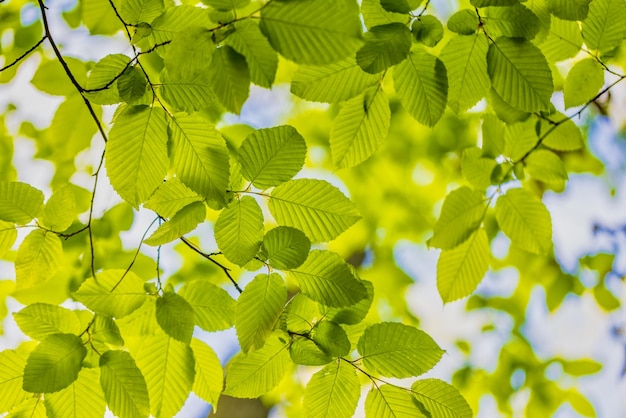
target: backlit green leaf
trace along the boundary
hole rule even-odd
[[[261,29],[265,34],[274,48],[285,57],[298,63],[305,64],[327,64],[346,57],[355,51],[361,44],[361,24],[359,16],[357,3],[353,0],[275,0],[265,6],[261,11]]]
[[[434,47],[443,39],[444,32],[442,23],[434,15],[423,15],[418,19],[414,20],[411,26],[411,31],[414,39],[428,47]]]
[[[418,404],[415,402],[411,393],[405,389],[395,386],[387,384],[372,387],[367,396],[365,403],[365,408],[366,418],[404,418],[415,417],[419,418],[426,417],[418,407]]]
[[[210,104],[214,98],[214,94],[211,87],[208,70],[198,72],[195,74],[185,74],[178,77],[172,77],[166,68],[161,74],[161,86],[159,90],[164,100],[176,110],[190,112],[202,109]]]
[[[622,24],[626,18],[626,3],[620,0],[595,0],[589,4],[589,13],[583,22],[582,31],[585,42],[588,47],[601,53],[605,53],[617,47],[626,37],[626,27]]]
[[[533,194],[523,189],[509,189],[506,194],[498,198],[496,205],[495,212],[498,223],[503,232],[511,239],[512,243],[527,251],[540,254],[547,254],[551,247],[552,229],[550,214],[542,202]]]
[[[543,53],[550,62],[558,62],[575,56],[580,50],[582,46],[583,40],[579,23],[575,22],[558,19],[553,17],[551,20],[550,31],[545,41],[540,44],[540,48]]]
[[[470,2],[473,6],[478,7],[501,6],[513,6],[519,3],[520,0],[470,0]]]
[[[22,225],[26,224],[34,218],[38,216],[43,206],[44,197],[42,192],[26,183],[16,182],[3,182],[0,182],[0,220],[4,221],[13,222]]]
[[[208,78],[212,91],[225,108],[232,113],[239,114],[244,103],[247,99],[249,94],[250,77],[248,67],[245,58],[229,46],[222,46],[214,51],[210,65],[208,69]]]
[[[237,335],[242,351],[246,352],[261,348],[274,328],[287,299],[287,291],[284,280],[279,274],[273,273],[269,275],[258,275],[246,286],[243,292],[239,297],[235,314],[235,327],[237,331]]]
[[[191,341],[193,330],[195,324],[194,317],[194,309],[184,298],[174,293],[166,293],[156,301],[156,318],[159,325],[170,337],[187,344]]]
[[[400,23],[389,23],[391,24],[376,26],[370,29],[364,36],[365,45],[357,51],[356,58],[358,64],[366,73],[375,74],[381,72],[392,66],[401,62],[408,56],[411,46],[411,33],[405,25]]]
[[[539,149],[531,153],[525,161],[526,169],[529,175],[537,180],[547,183],[554,183],[558,184],[562,183],[568,179],[567,171],[560,157],[551,151],[543,149]]]
[[[334,308],[322,307],[324,318],[340,324],[355,325],[362,321],[366,316],[373,302],[374,294],[373,284],[371,282],[364,280],[360,280],[360,282],[365,288],[367,292],[367,297],[355,304],[347,307]]]
[[[51,278],[56,272],[60,264],[63,253],[62,243],[58,236],[50,232],[37,229],[29,233],[18,249],[15,261],[16,283],[16,288],[27,288],[35,286]]]
[[[0,353],[0,411],[8,411],[25,399],[33,396],[22,389],[23,381],[24,368],[26,364],[26,359],[14,350],[5,350]]]
[[[411,388],[413,394],[417,399],[429,411],[431,416],[445,418],[472,418],[474,415],[469,405],[457,389],[443,381],[430,378],[416,381]]]
[[[106,56],[96,63],[89,73],[85,86],[87,90],[99,90],[97,91],[89,92],[85,95],[91,102],[104,105],[109,104],[113,104],[121,102],[122,100],[117,89],[117,80],[129,65],[131,61],[128,56],[121,54],[111,54]]]
[[[546,0],[547,5],[551,13],[561,19],[569,20],[573,21],[582,20],[586,18],[589,12],[589,5],[592,0]]]
[[[359,220],[360,216],[352,202],[335,187],[324,180],[303,179],[289,181],[277,187],[272,191],[269,206],[270,211],[279,224],[298,228],[304,232],[313,242],[328,241],[332,240]]]
[[[421,4],[422,0],[379,0],[381,6],[386,10],[390,12],[401,13],[408,13],[414,10]]]
[[[250,3],[250,0],[204,0],[203,2],[208,5],[216,9],[221,10],[230,10],[243,7]]]
[[[369,326],[359,340],[357,348],[367,370],[385,377],[392,377],[401,378],[421,375],[436,365],[444,352],[438,346],[431,337],[417,328],[399,323],[385,322]]]
[[[71,226],[77,215],[76,205],[74,193],[70,186],[63,186],[55,191],[45,205],[41,221],[52,230],[60,232],[65,230]]]
[[[295,363],[300,365],[319,366],[327,364],[334,359],[312,340],[304,337],[295,337],[295,338],[289,348],[291,360]]]
[[[486,233],[484,229],[480,229],[475,232],[462,244],[458,247],[450,250],[446,250],[441,253],[439,259],[437,266],[437,285],[439,293],[444,303],[448,303],[469,295],[473,292],[484,277],[487,271],[489,264],[489,241]]]
[[[502,153],[514,161],[518,161],[522,158],[532,149],[537,145],[538,139],[536,129],[536,122],[530,118],[528,121],[507,125],[505,128],[505,133],[504,137],[505,141],[505,148]]]
[[[117,81],[117,87],[121,99],[127,103],[132,104],[138,103],[139,101],[145,94],[148,86],[146,77],[142,71],[138,66],[131,66],[126,69],[122,75]]]
[[[278,56],[265,37],[261,32],[258,24],[250,20],[244,20],[234,23],[235,31],[226,38],[225,43],[234,49],[235,51],[244,56],[248,66],[250,75],[250,81],[262,87],[270,88],[274,81],[278,64]]]
[[[566,108],[582,105],[594,99],[604,84],[604,70],[600,64],[593,58],[589,58],[578,62],[570,69],[564,84],[564,100]]]
[[[195,202],[200,202],[203,198],[187,187],[177,178],[172,178],[161,185],[143,206],[154,211],[164,218],[171,218],[181,209]]]
[[[289,271],[289,277],[295,280],[303,293],[312,299],[326,306],[337,307],[353,305],[366,297],[367,293],[364,286],[354,277],[347,263],[338,255],[332,252],[323,250],[315,250],[310,252],[306,261],[299,268]]]
[[[488,7],[481,11],[481,16],[486,32],[494,39],[498,38],[502,36],[524,38],[530,40],[536,36],[540,29],[540,22],[536,15],[523,5],[518,3],[510,7]]]
[[[32,396],[27,399],[16,405],[10,412],[7,416],[7,418],[47,418],[46,410],[43,402],[37,397]]]
[[[76,334],[80,334],[80,324],[75,312],[59,306],[42,303],[35,303],[27,306],[17,313],[13,314],[14,319],[24,334],[34,339],[41,340],[49,335],[59,333]]]
[[[468,9],[461,9],[450,16],[447,22],[447,26],[450,31],[457,33],[461,35],[470,35],[474,34],[479,26],[479,20],[477,15],[474,10]]]
[[[206,212],[205,205],[201,202],[193,202],[183,208],[178,212],[168,221],[163,224],[148,238],[144,241],[146,244],[155,246],[164,244],[172,241],[194,230],[199,224],[205,220]]]
[[[354,367],[346,362],[338,360],[328,365],[321,370],[315,373],[307,385],[305,390],[303,404],[307,418],[323,418],[327,417],[344,418],[352,417],[355,411],[360,395],[360,384]]]
[[[292,269],[301,265],[307,258],[311,245],[310,241],[303,232],[295,228],[284,226],[279,226],[267,232],[263,238],[262,247],[262,252],[269,265],[276,269]]]
[[[153,44],[160,44],[168,41],[172,41],[178,32],[187,31],[192,27],[191,33],[188,34],[189,38],[193,38],[193,28],[210,25],[209,10],[205,8],[201,8],[188,5],[179,5],[168,9],[151,23],[152,30],[151,37]],[[201,50],[203,54],[207,51],[211,49],[211,45],[197,45]],[[203,36],[196,39],[198,40],[202,39],[210,41],[210,38]],[[208,65],[208,60],[205,64],[200,62],[201,65]]]
[[[172,35],[171,42],[167,47],[164,59],[164,65],[170,76],[176,79],[188,79],[206,71],[211,63],[215,47],[210,31],[206,28],[201,26],[193,26],[190,21],[185,27],[176,28],[179,30]],[[157,28],[153,27],[153,33],[157,33]]]
[[[215,285],[204,280],[194,280],[185,284],[178,293],[193,307],[194,313],[195,323],[200,327],[206,331],[217,331],[230,328],[234,325],[234,317],[236,302],[225,290]]]
[[[11,222],[0,221],[0,259],[11,249],[17,238],[17,231],[14,224]]]
[[[333,357],[339,357],[347,355],[350,351],[351,345],[347,335],[343,328],[335,322],[324,320],[317,323],[312,332],[312,339],[324,352]]]
[[[433,237],[429,240],[429,245],[433,247],[445,249],[451,249],[456,247],[462,243],[479,227],[484,215],[485,207],[484,196],[482,192],[474,191],[467,187],[462,187],[455,190],[448,195],[444,201],[439,219],[435,225]]]
[[[476,147],[471,147],[464,150],[461,164],[463,175],[474,188],[478,190],[486,190],[491,184],[491,174],[497,163],[494,159],[482,157],[482,150]]]
[[[83,368],[80,372],[77,379],[68,387],[59,392],[45,395],[45,403],[47,414],[49,418],[78,418],[104,416],[106,404],[103,393],[99,384],[99,373],[98,369]]]
[[[150,414],[150,404],[148,391],[144,377],[132,357],[128,352],[115,350],[113,351],[108,351],[100,357],[100,384],[104,393],[108,408],[116,415],[121,417],[138,418],[147,418]]]
[[[195,360],[195,378],[193,384],[193,391],[196,395],[217,408],[218,399],[223,389],[224,380],[223,375],[223,370],[219,359],[211,347],[199,340],[194,338],[191,342],[191,346]]]
[[[131,24],[137,24],[141,22],[149,23],[161,14],[164,7],[163,0],[123,0],[120,14],[126,23]]]
[[[388,11],[383,8],[381,4],[381,0],[362,0],[361,5],[361,10],[365,24],[369,28],[394,22],[407,23],[408,19],[406,13],[397,13]]]
[[[242,266],[249,262],[257,253],[260,247],[263,237],[263,214],[261,209],[255,199],[249,196],[243,196],[242,198],[234,201],[226,208],[222,210],[215,224],[215,238],[218,246],[228,260],[238,265]]]
[[[543,121],[541,131],[542,135],[546,135],[543,140],[543,145],[556,151],[572,151],[580,149],[584,147],[584,142],[581,131],[572,120],[566,118],[566,116],[558,112],[548,117],[552,122]],[[560,124],[554,128],[553,123],[558,123]],[[548,130],[552,131],[548,134]]]
[[[39,345],[35,348],[28,358],[24,371],[23,389],[33,393],[48,393],[57,392],[67,387],[76,380],[81,369],[81,364],[86,355],[87,351],[79,337],[75,335],[58,333],[50,335],[43,339]]]

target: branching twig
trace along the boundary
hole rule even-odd
[[[36,49],[47,39],[47,35],[44,35],[37,43],[9,64],[1,68],[0,67],[0,72],[2,72],[8,69],[17,64],[32,52]]]

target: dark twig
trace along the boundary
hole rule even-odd
[[[44,35],[37,43],[17,58],[11,63],[1,68],[0,67],[0,72],[2,72],[8,69],[17,64],[32,52],[36,49],[47,39],[47,35]]]
[[[239,286],[230,273],[230,269],[219,262],[213,258],[211,254],[204,253],[199,249],[191,242],[183,236],[184,237],[180,237],[181,241],[186,244],[189,248],[214,264],[218,267],[223,270],[224,274],[227,276],[234,286],[239,293],[242,293],[243,291]]]

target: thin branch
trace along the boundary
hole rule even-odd
[[[2,72],[12,67],[17,64],[26,57],[32,52],[36,49],[47,39],[47,35],[44,35],[37,43],[17,58],[11,63],[1,68],[0,67],[0,72]]]

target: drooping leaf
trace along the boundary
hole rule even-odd
[[[113,187],[122,198],[135,207],[146,201],[154,191],[162,182],[167,172],[168,163],[167,142],[168,141],[166,115],[162,108],[143,106],[133,106],[117,117],[109,136],[109,140],[106,147],[105,162],[107,173]]]
[[[480,192],[474,191],[467,187],[462,187],[455,190],[448,195],[444,201],[439,219],[435,225],[433,237],[429,240],[429,245],[437,248],[450,249],[456,247],[462,243],[479,227],[484,215],[485,209],[484,195]]]
[[[266,338],[270,335],[276,324],[282,310],[287,300],[287,289],[283,278],[279,274],[273,273],[269,275],[257,275],[246,287],[239,297],[235,314],[235,326],[239,343],[243,352],[259,349],[264,345]]]
[[[330,136],[330,145],[334,164],[340,168],[352,167],[368,159],[383,143],[388,133],[391,116],[388,100],[380,87],[373,91],[369,91],[350,100],[343,105],[333,125]]]
[[[191,342],[191,346],[195,360],[195,378],[193,384],[193,392],[205,401],[210,403],[215,408],[217,408],[218,400],[223,389],[224,381],[223,370],[219,359],[211,347],[199,340],[194,338]]]
[[[256,130],[246,137],[239,150],[238,158],[242,171],[242,175],[256,187],[262,189],[276,186],[289,180],[302,168],[306,155],[306,144],[304,139],[295,128],[286,125]]]
[[[356,58],[358,64],[366,73],[375,74],[381,72],[392,66],[401,62],[408,56],[411,48],[411,33],[405,25],[400,23],[389,23],[391,24],[376,26],[370,29],[364,36],[365,45],[357,51]]]
[[[215,238],[218,246],[228,260],[238,265],[242,266],[249,262],[257,253],[260,247],[263,237],[263,214],[261,209],[255,199],[249,196],[244,196],[240,199],[236,200],[230,204],[230,206],[222,210],[215,224]]]
[[[156,246],[165,244],[174,240],[194,230],[199,224],[205,220],[206,214],[205,205],[201,202],[193,202],[183,208],[178,212],[168,221],[163,224],[150,236],[144,242],[149,245]]]
[[[413,394],[424,406],[429,411],[431,415],[443,418],[472,418],[474,415],[469,405],[457,389],[443,381],[436,379],[430,378],[416,381],[411,388]]]
[[[566,108],[582,105],[590,101],[598,94],[604,83],[604,70],[600,64],[593,58],[588,58],[577,63],[571,68],[566,78],[563,90],[564,92],[564,100]]]
[[[318,372],[313,375],[305,390],[303,405],[307,413],[307,418],[321,418],[325,417],[348,418],[352,416],[356,408],[360,394],[360,384],[354,368],[350,365],[343,361],[339,361],[328,365]]]
[[[41,340],[49,335],[59,333],[76,334],[80,333],[80,324],[75,312],[59,306],[42,303],[34,303],[26,307],[13,315],[16,322],[24,334],[34,339]]]
[[[212,91],[225,108],[232,113],[239,114],[244,103],[247,99],[249,94],[250,77],[248,67],[245,58],[229,46],[222,46],[214,51],[212,57],[211,62],[208,68],[208,79],[210,83]]]
[[[347,335],[343,328],[338,324],[332,321],[324,320],[317,323],[312,332],[311,336],[314,342],[326,353],[332,357],[339,357],[347,355],[350,351],[351,345]]]
[[[322,307],[323,317],[329,320],[340,324],[355,325],[361,322],[366,316],[372,304],[374,296],[374,291],[372,283],[362,279],[360,282],[365,288],[367,292],[367,297],[355,304],[347,307],[334,308]]]
[[[258,24],[250,20],[244,20],[234,23],[235,31],[226,38],[225,43],[234,49],[235,51],[244,56],[248,66],[250,75],[250,81],[262,87],[270,88],[274,81],[278,65],[278,57],[268,41],[261,32]]]
[[[355,278],[346,262],[338,255],[332,252],[323,250],[315,250],[310,252],[306,261],[299,268],[289,271],[289,277],[295,280],[299,286],[302,293],[321,304],[332,307],[339,307],[353,305],[366,297],[367,293],[364,286]]]
[[[216,129],[206,120],[198,116],[177,116],[170,124],[173,145],[172,156],[172,166],[181,182],[194,191],[212,201],[223,204],[229,178],[229,165],[228,152],[224,140]]]
[[[589,5],[592,0],[546,0],[547,5],[551,13],[561,19],[575,21],[584,20],[587,16],[589,12]]]
[[[334,359],[312,340],[304,337],[296,337],[292,342],[289,348],[289,351],[291,359],[295,364],[303,365],[316,366],[326,365]]]
[[[356,63],[354,58],[349,58],[326,65],[318,66],[303,65],[299,66],[293,77],[291,84],[291,93],[306,100],[319,102],[334,103],[350,99],[358,95],[369,86],[372,86],[379,81],[379,75],[375,74],[369,74],[363,71],[360,66]]]
[[[196,280],[186,283],[178,293],[193,307],[194,313],[195,323],[200,327],[206,331],[217,331],[229,328],[234,325],[234,317],[236,302],[225,290],[215,285],[204,280]]]
[[[622,24],[626,18],[626,3],[620,0],[595,0],[589,4],[589,12],[582,25],[582,33],[586,44],[590,49],[595,50],[601,53],[606,53],[617,47],[626,37],[626,27]]]
[[[175,177],[165,182],[161,185],[143,206],[156,212],[161,216],[165,218],[171,218],[183,208],[195,202],[200,202],[203,198],[183,184],[179,179]]]
[[[278,270],[297,268],[305,261],[308,255],[311,245],[310,241],[303,232],[295,228],[284,226],[279,226],[267,232],[263,238],[262,247],[262,253],[266,258],[269,265]]]
[[[396,92],[400,98],[403,107],[419,122],[427,126],[434,126],[443,114],[446,106],[448,90],[448,81],[446,69],[441,60],[420,48],[414,48],[409,55],[406,60],[394,67],[393,77]]]
[[[99,383],[99,369],[83,368],[80,372],[77,379],[68,387],[57,393],[46,394],[45,399],[45,404],[48,418],[78,418],[102,416],[105,414],[106,403],[101,389]]]
[[[399,323],[384,322],[368,326],[358,342],[357,348],[367,370],[382,376],[401,378],[421,375],[436,365],[444,353],[430,336],[417,328]]]
[[[15,261],[16,285],[18,289],[32,287],[49,279],[56,273],[60,264],[63,253],[62,243],[56,234],[37,229],[29,233],[18,249]]]
[[[26,183],[16,182],[8,182],[2,181],[0,184],[0,220],[15,223],[22,225],[26,224],[34,218],[38,216],[43,206],[44,197],[42,192]]]
[[[484,277],[489,265],[489,242],[485,230],[481,228],[475,232],[461,245],[453,249],[443,251],[440,255],[437,267],[437,285],[439,293],[444,303],[448,303],[469,295],[473,292]]]
[[[100,358],[100,382],[108,408],[115,414],[121,417],[140,418],[147,418],[150,414],[150,404],[148,391],[144,377],[132,357],[128,352],[116,350],[112,350],[104,353]]]
[[[387,384],[377,386],[373,386],[368,393],[365,403],[365,410],[366,418],[410,418],[408,417],[426,418],[428,415],[423,414],[422,410],[420,410],[411,393],[405,389],[395,386]]]
[[[137,365],[145,379],[150,401],[150,411],[155,418],[173,417],[180,410],[188,396],[194,382],[195,370],[194,354],[188,344],[191,340],[180,342],[161,333],[144,339],[137,353]],[[157,300],[157,310],[159,305]]]
[[[491,84],[487,70],[487,62],[488,40],[481,34],[476,34],[472,36],[461,36],[451,39],[441,52],[441,59],[447,68],[448,82],[448,105],[457,113],[465,111],[473,106],[486,95]]]
[[[194,309],[183,297],[175,293],[166,292],[163,296],[157,299],[156,304],[156,318],[159,325],[170,337],[187,344],[191,341],[193,330],[195,324],[194,317]]]
[[[547,110],[550,106],[550,100],[553,90],[552,75],[547,62],[540,50],[528,41],[517,38],[511,38],[501,37],[491,44],[487,56],[489,74],[494,88],[504,101],[512,106],[528,112]]]
[[[97,274],[97,281],[92,278],[87,279],[72,296],[91,310],[97,313],[118,318],[123,317],[131,313],[142,305],[148,298],[143,287],[144,281],[131,271],[119,270],[114,269],[110,270],[105,270]]]
[[[0,354],[0,385],[0,411],[8,411],[25,399],[32,395],[22,390],[24,369],[27,360],[21,356],[16,350],[3,350]]]
[[[551,151],[543,149],[539,149],[531,153],[525,161],[525,168],[529,175],[537,180],[547,183],[563,184],[568,178],[567,172],[563,163],[560,157]]]
[[[285,57],[298,63],[319,65],[334,62],[346,57],[355,51],[361,44],[361,26],[357,2],[350,0],[275,0],[265,6],[261,11],[261,28],[274,48]]]
[[[278,385],[287,371],[291,364],[288,348],[289,340],[286,334],[277,331],[269,337],[262,348],[237,357],[231,362],[227,369],[224,394],[241,398],[255,398],[269,391]]]
[[[61,232],[64,231],[71,226],[77,215],[76,205],[74,193],[70,186],[63,186],[55,191],[45,205],[41,221],[53,231]]]
[[[73,383],[77,378],[82,366],[81,364],[86,355],[87,351],[79,337],[72,334],[63,334],[59,333],[46,336],[29,356],[24,371],[23,387],[25,391],[36,393],[47,393],[58,392]]]
[[[301,230],[314,242],[327,241],[332,240],[359,220],[360,216],[353,203],[336,188],[325,180],[300,179],[289,181],[276,187],[272,192],[269,207],[270,211],[279,224],[296,227]]]
[[[542,202],[534,195],[523,189],[517,188],[508,190],[505,195],[499,197],[496,203],[495,214],[499,225],[503,232],[510,238],[513,243],[523,249],[534,253],[545,254],[551,249],[552,228],[550,214]]]

